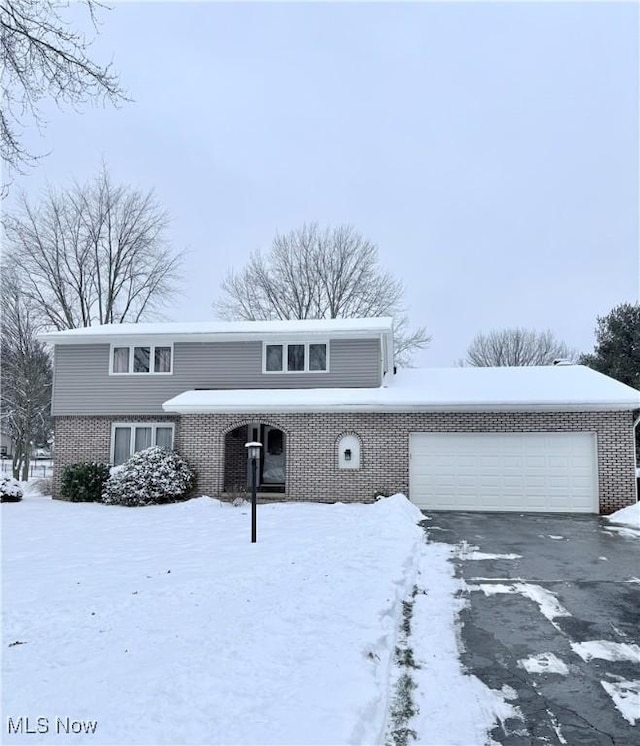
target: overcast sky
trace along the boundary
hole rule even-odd
[[[511,3],[308,4],[126,3],[101,14],[104,23],[91,55],[102,63],[111,59],[134,102],[117,109],[89,108],[82,113],[45,106],[48,128],[26,134],[25,143],[36,152],[53,151],[28,177],[20,177],[12,188],[36,197],[46,181],[56,185],[92,177],[104,159],[117,180],[155,191],[172,216],[172,241],[188,250],[184,295],[165,312],[170,320],[212,319],[211,302],[228,267],[241,267],[252,249],[267,249],[274,234],[313,220],[326,224],[350,223],[379,246],[381,263],[404,281],[411,321],[428,326],[434,341],[415,361],[421,365],[448,366],[462,356],[476,332],[513,325],[552,330],[567,343],[583,351],[593,348],[595,318],[622,301],[637,301],[639,288],[638,7],[635,3]]]

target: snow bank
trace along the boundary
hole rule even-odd
[[[634,504],[617,511],[611,515],[607,516],[607,520],[613,523],[629,526],[633,528],[640,529],[640,501]]]
[[[286,504],[258,506],[258,544],[250,544],[250,512],[205,497],[178,504],[131,509],[30,498],[3,511],[2,539],[4,575],[3,670],[3,715],[49,718],[49,734],[6,734],[3,743],[188,744],[314,744],[378,743],[383,737],[389,693],[388,680],[399,625],[400,603],[414,585],[425,532],[416,523],[424,516],[403,497],[397,495],[374,504]],[[56,717],[98,721],[94,736],[55,733]]]
[[[418,733],[417,742],[421,744],[454,745],[465,746],[490,742],[489,733],[498,722],[521,717],[519,710],[507,701],[512,696],[508,690],[497,691],[488,687],[478,678],[465,672],[459,659],[459,640],[458,636],[459,614],[465,603],[460,594],[467,588],[463,580],[455,577],[455,568],[452,560],[456,555],[453,547],[439,543],[429,543],[422,554],[418,584],[428,592],[415,596],[411,638],[416,662],[421,667],[414,672],[417,685],[415,697],[419,711],[409,725]]]
[[[407,521],[414,523],[419,523],[425,520],[425,516],[415,504],[411,502],[401,493],[398,493],[389,497],[381,497],[373,504],[378,515],[382,519],[390,518],[393,521],[398,519],[401,515]]]

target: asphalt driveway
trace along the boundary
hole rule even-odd
[[[629,530],[614,531],[605,520],[596,516],[533,514],[426,512],[429,540],[454,544],[456,571],[467,583],[468,606],[461,613],[462,663],[490,687],[509,693],[525,720],[511,719],[491,734],[497,742],[510,745],[537,744],[623,745],[640,744],[640,707],[634,701],[640,682],[640,537]],[[621,713],[637,716],[635,727]]]

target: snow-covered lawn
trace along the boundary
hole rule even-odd
[[[623,525],[637,529],[640,529],[640,502],[636,502],[636,503],[619,510],[612,514],[607,516],[607,520],[615,524]]]
[[[258,544],[250,545],[249,507],[235,508],[205,497],[174,505],[133,508],[65,503],[27,494],[22,503],[2,504],[3,586],[3,743],[178,744],[314,744],[383,743],[390,728],[387,715],[394,692],[394,654],[400,631],[403,603],[416,583],[433,588],[416,603],[415,626],[423,640],[416,701],[423,713],[416,722],[419,743],[455,744],[486,733],[505,709],[492,691],[460,669],[455,632],[460,586],[443,545],[426,545],[419,511],[400,495],[369,505],[276,504],[258,507]],[[98,721],[94,734],[64,734],[74,721]],[[8,717],[15,732],[22,715],[22,733],[7,733]],[[32,731],[47,726],[48,733],[26,733],[25,716]]]

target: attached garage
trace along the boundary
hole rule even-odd
[[[199,488],[212,496],[224,490],[224,434],[257,420],[285,432],[287,447],[285,500],[350,501],[373,500],[377,494],[404,493],[422,509],[461,511],[501,511],[609,514],[636,501],[634,423],[640,414],[640,392],[581,365],[552,365],[536,367],[402,369],[385,377],[382,387],[229,390],[219,389],[187,391],[162,404],[164,411],[178,416],[178,446],[198,470]]]
[[[583,432],[441,433],[410,433],[410,499],[422,509],[442,510],[595,513],[599,512],[596,437],[594,433]]]

